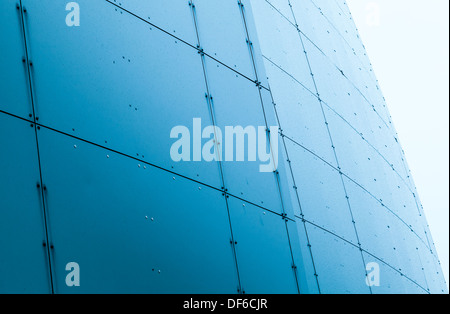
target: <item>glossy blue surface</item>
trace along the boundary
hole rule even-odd
[[[0,240],[0,293],[377,293],[444,293],[448,292],[420,200],[376,78],[345,1],[337,0],[121,0],[80,0],[81,26],[66,26],[66,0],[1,0],[0,5]],[[278,172],[261,173],[256,162],[175,162],[170,158],[171,128],[180,125],[191,127],[194,118],[202,118],[203,127],[214,124],[223,130],[226,126],[275,126],[279,128]],[[66,265],[72,261],[81,265],[81,283],[79,287],[66,286]],[[366,286],[366,264],[380,264],[381,286]]]

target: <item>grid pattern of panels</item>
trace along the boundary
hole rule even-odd
[[[191,126],[194,118],[201,118],[203,124],[225,127],[229,125],[274,126],[276,119],[251,11],[246,1],[231,2],[198,0],[194,1],[80,0],[81,27],[66,27],[65,0],[7,0],[0,3],[2,40],[11,44],[0,51],[2,81],[0,101],[2,158],[1,203],[2,223],[1,236],[9,242],[2,246],[1,292],[21,292],[88,293],[92,292],[205,293],[308,292],[313,273],[305,270],[284,163],[273,173],[260,173],[258,163],[191,162],[177,163],[170,158],[170,130],[177,125]],[[82,269],[83,283],[76,288],[66,286],[66,265],[76,261]],[[24,256],[36,262],[36,267],[21,273],[22,264],[14,262]],[[14,188],[22,182],[25,190],[21,199]],[[32,275],[36,285],[28,286],[23,283]]]
[[[409,292],[440,293],[446,291],[442,274],[435,270],[439,263],[420,202],[394,128],[365,50],[345,1],[315,0],[266,0],[252,2],[264,62],[292,177],[292,199],[299,202],[294,206],[296,217],[304,223],[318,284],[321,293],[356,292],[360,293]],[[356,272],[364,273],[366,264],[374,261],[382,263],[387,286],[367,288],[352,281]],[[342,258],[351,255],[352,263],[348,268]],[[347,248],[338,249],[341,243],[354,248],[354,254]],[[331,273],[338,273],[348,279],[330,277]]]
[[[0,39],[8,44],[0,50],[0,219],[2,246],[0,257],[0,292],[109,293],[331,293],[442,292],[446,289],[423,212],[381,93],[347,7],[344,1],[316,0],[164,0],[78,0],[81,10],[81,27],[66,27],[66,0],[4,0],[0,2]],[[274,173],[260,173],[258,163],[197,162],[177,163],[170,158],[170,130],[177,125],[191,126],[194,118],[221,128],[237,126],[279,126],[279,167]],[[366,262],[380,261],[387,284],[377,289],[365,286]],[[81,287],[66,286],[66,263],[79,262],[83,274]],[[32,260],[35,267],[29,269],[22,264]]]

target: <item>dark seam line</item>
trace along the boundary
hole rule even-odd
[[[201,182],[183,175],[156,165],[149,162],[116,150],[101,145],[75,136],[42,124],[36,122],[36,126],[38,126],[79,141],[103,149],[121,156],[126,157],[133,160],[149,166],[163,171],[184,179],[188,180],[195,183],[222,193],[224,193],[223,190],[203,182]],[[242,198],[229,192],[225,192],[225,194],[254,206],[265,211],[272,213],[278,216],[282,217],[282,214],[267,208],[248,200]],[[26,122],[33,123],[32,121],[26,119],[16,115],[0,110],[0,113],[19,119]],[[287,217],[290,221],[296,221],[291,218]]]
[[[22,0],[20,0],[19,10],[20,12],[21,26],[23,34],[24,45],[28,78],[29,88],[31,100],[31,104],[33,112],[33,118],[35,134],[36,148],[39,170],[39,176],[41,188],[42,205],[42,209],[44,218],[44,228],[46,241],[48,264],[49,262],[49,270],[51,289],[51,293],[54,294],[53,273],[52,265],[51,261],[51,257],[48,227],[48,220],[46,208],[45,203],[45,196],[43,190],[43,181],[41,164],[39,146],[37,130],[36,121],[35,109],[34,96],[32,82],[32,78],[30,66],[30,60],[29,58],[25,24],[24,12],[25,10],[22,3]]]

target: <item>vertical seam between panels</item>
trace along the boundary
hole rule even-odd
[[[263,98],[261,92],[261,84],[258,77],[258,70],[256,66],[253,42],[252,42],[247,24],[246,12],[242,0],[237,0],[238,4],[245,29],[246,39],[255,75],[255,82],[258,89],[261,107],[266,126],[266,134],[268,138],[269,143],[272,154],[274,153],[272,145],[270,139],[270,132],[266,112],[264,107],[264,103]],[[300,287],[294,257],[287,224],[288,220],[286,219],[287,215],[283,198],[282,190],[280,184],[280,175],[278,170],[273,170],[275,178],[283,215],[282,214],[282,218],[285,222],[286,231],[289,248],[291,256],[292,268],[294,272],[294,277],[296,284],[298,293],[300,294]],[[271,92],[269,86],[269,92]]]
[[[46,250],[49,274],[50,278],[51,293],[54,294],[55,293],[53,280],[53,272],[51,258],[49,235],[49,226],[46,207],[45,204],[45,199],[43,179],[39,146],[37,121],[35,111],[35,105],[31,69],[32,63],[30,60],[29,51],[27,40],[24,14],[28,13],[27,12],[23,5],[22,0],[20,0],[17,8],[20,12],[20,21],[24,44],[25,58],[27,73],[28,82],[28,86],[30,93],[30,97],[33,114],[33,122],[35,133],[36,147],[39,171],[40,188],[40,192],[42,200],[41,204],[44,220],[44,230],[45,234]]]
[[[293,171],[292,166],[292,162],[290,159],[286,144],[285,137],[282,126],[280,122],[279,117],[274,99],[269,85],[270,93],[274,110],[278,124],[280,128],[280,135],[283,142],[283,146],[285,151],[290,173],[293,181],[294,186],[292,188],[294,189],[299,207],[302,222],[305,232],[308,250],[310,254],[312,264],[314,272],[313,276],[314,275],[318,290],[319,294],[321,293],[320,284],[318,278],[318,276],[311,245],[308,233],[306,226],[306,221],[304,220],[304,216],[296,182]],[[301,240],[300,243],[301,246]],[[300,289],[300,283],[299,286]]]
[[[220,155],[220,149],[217,144],[216,123],[213,102],[213,98],[210,92],[210,88],[207,75],[205,59],[205,54],[202,49],[201,44],[194,1],[195,0],[190,0],[189,5],[191,9],[195,30],[198,43],[197,49],[201,59],[205,83],[207,94],[205,95],[207,102],[211,120],[214,127],[215,144]],[[243,293],[243,290],[239,270],[238,260],[236,251],[234,235],[232,225],[229,205],[228,198],[229,196],[226,189],[221,157],[218,162],[220,177],[222,184],[223,195],[225,199],[230,230],[231,236],[230,244],[231,244],[234,259],[235,263],[236,271],[238,282],[238,293]]]
[[[350,204],[348,195],[340,165],[339,160],[337,156],[333,139],[325,113],[316,82],[314,76],[309,58],[305,47],[301,33],[299,29],[296,17],[291,4],[290,0],[288,0],[289,5],[292,13],[298,34],[305,56],[310,72],[318,98],[318,99],[327,130],[337,165],[339,171],[339,175],[341,180],[345,195],[349,211],[351,216],[352,222],[357,240],[360,253],[363,264],[363,268],[367,278],[368,275],[366,267],[366,264],[357,229],[351,205]],[[371,294],[373,293],[372,289],[369,285],[369,290]]]

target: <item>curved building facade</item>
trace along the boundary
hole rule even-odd
[[[387,107],[345,0],[77,0],[1,0],[0,5],[0,236],[0,293],[248,293],[447,293],[447,287],[421,204]],[[270,148],[272,158],[266,159],[274,171],[261,171],[261,164],[250,158],[232,162],[220,157],[208,162],[199,152],[223,152],[222,134],[230,127],[254,127],[266,153]],[[180,161],[172,157],[177,125],[190,132],[188,157]],[[246,143],[250,146],[252,128],[246,129]]]

